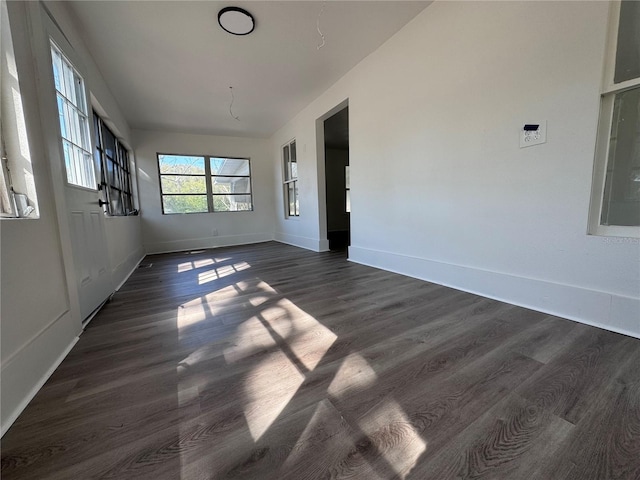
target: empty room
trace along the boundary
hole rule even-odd
[[[0,238],[0,447],[2,480],[168,479],[547,480],[640,480],[640,1],[618,1],[310,1],[0,0],[1,99]]]

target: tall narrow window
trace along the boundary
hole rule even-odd
[[[93,116],[96,141],[96,161],[101,167],[101,187],[105,192],[107,202],[105,206],[109,215],[116,216],[129,215],[134,211],[132,189],[129,154],[127,150],[99,116],[94,111]]]
[[[284,175],[284,187],[285,209],[286,217],[292,217],[299,216],[299,202],[298,179],[297,157],[296,146],[296,141],[294,140],[283,147]]]
[[[84,81],[78,72],[55,44],[51,42],[51,50],[58,111],[67,179],[69,184],[92,189],[97,189],[94,165],[91,153],[91,143],[89,133],[89,125],[85,92]]]
[[[613,31],[610,32],[609,59],[605,74],[605,86],[603,90],[594,175],[594,181],[590,219],[590,233],[606,235],[640,236],[640,149],[640,2],[625,0],[612,5]]]

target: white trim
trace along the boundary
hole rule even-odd
[[[583,323],[637,338],[640,338],[640,298],[632,297],[539,279],[529,278],[511,274],[486,270],[416,257],[352,246],[349,250],[349,261],[424,280],[478,295]]]
[[[225,236],[195,238],[146,244],[144,246],[147,255],[154,254],[180,252],[199,249],[205,249],[229,246],[248,245],[248,244],[261,243],[274,240],[273,233],[257,233],[255,234],[245,234]]]
[[[282,232],[276,232],[274,240],[278,242],[317,252],[324,252],[329,250],[328,240],[307,237],[294,235]]]
[[[146,255],[142,249],[141,247],[133,253],[141,252],[141,255],[132,268],[122,281],[119,284],[115,289],[115,292],[119,291],[126,282],[138,267],[139,265],[144,259]],[[121,265],[125,263],[126,261],[125,259],[125,262],[122,262]],[[128,256],[127,261],[129,257]]]
[[[27,347],[41,336],[49,329],[64,317],[70,313],[70,309],[67,309],[48,323],[43,327],[36,333],[26,341],[10,355],[5,359],[2,360],[2,365],[0,368],[0,372],[5,370],[5,369],[15,358],[18,355]]]
[[[47,381],[67,356],[78,341],[80,336],[76,336],[58,357],[45,373],[16,407],[11,414],[7,416],[6,420],[2,424],[0,428],[0,436],[3,436],[9,429]]]
[[[605,95],[621,92],[625,90],[631,89],[640,85],[640,77],[632,79],[626,81],[615,84],[608,85],[603,89],[602,94]]]

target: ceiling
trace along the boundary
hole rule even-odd
[[[68,2],[69,10],[131,128],[220,135],[268,137],[424,9],[430,1],[257,1],[253,2],[177,1],[81,1]],[[217,23],[217,12],[229,4],[248,9],[257,21],[255,31],[247,36],[233,36],[222,30]],[[318,19],[326,44],[318,50],[322,40],[317,30]],[[230,85],[234,92],[233,118],[229,111],[231,100]]]

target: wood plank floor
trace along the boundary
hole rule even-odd
[[[79,342],[2,440],[2,479],[295,479],[542,479],[640,479],[640,340],[353,263],[342,253],[315,253],[271,242],[265,244],[146,257],[149,268],[139,268],[87,328]]]

